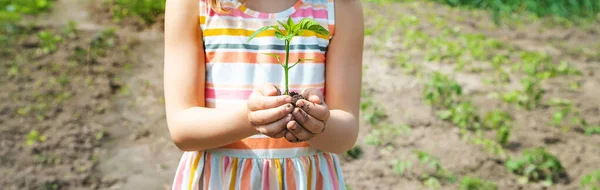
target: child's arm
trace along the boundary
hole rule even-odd
[[[264,86],[254,93],[248,104],[222,109],[205,108],[204,96],[205,82],[205,62],[202,35],[199,25],[197,0],[168,0],[166,5],[165,26],[165,47],[164,86],[167,120],[170,134],[173,141],[183,151],[198,151],[223,146],[257,133],[257,130],[272,136],[278,136],[285,128],[285,124],[291,119],[284,118],[292,111],[287,99],[276,96],[277,91],[274,86]]]
[[[328,48],[326,60],[326,100],[327,105],[330,110],[329,118],[326,122],[325,131],[308,141],[310,145],[323,151],[331,152],[340,154],[353,147],[358,135],[360,94],[361,94],[362,58],[364,31],[362,8],[359,0],[355,0],[349,1],[335,1],[335,33]]]

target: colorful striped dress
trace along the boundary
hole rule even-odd
[[[236,0],[221,0],[223,7],[231,9],[230,13],[218,13],[212,10],[205,0],[199,0],[200,13],[199,17],[204,41],[206,63],[205,100],[207,107],[224,108],[234,105],[245,104],[254,87],[268,82],[281,86],[285,82],[283,69],[274,58],[263,53],[275,53],[284,58],[284,42],[278,40],[272,30],[263,32],[251,41],[247,42],[249,36],[256,30],[264,26],[277,24],[277,20],[284,21],[290,16],[296,23],[303,18],[311,18],[330,30],[332,36],[334,31],[334,0],[300,0],[287,10],[277,13],[264,13],[251,10]],[[308,143],[289,143],[284,138],[275,139],[262,135],[255,135],[222,147],[204,151],[184,152],[178,167],[172,189],[202,189],[219,190],[223,189],[240,190],[293,190],[346,189],[337,155],[330,153],[326,153],[310,147]],[[290,62],[294,63],[299,58],[316,58],[317,61],[300,63],[290,71],[290,89],[297,91],[306,88],[316,88],[324,91],[325,83],[325,56],[331,36],[318,35],[311,32],[306,32],[301,36],[292,39],[290,50]]]

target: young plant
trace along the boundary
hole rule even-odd
[[[556,182],[560,179],[566,176],[566,172],[558,158],[545,150],[544,148],[535,148],[531,149],[525,150],[522,156],[518,158],[509,158],[506,163],[507,169],[513,173],[521,176],[519,181],[523,183],[542,181],[544,185],[549,186]]]
[[[450,109],[441,111],[438,114],[439,118],[443,120],[449,121],[456,125],[464,132],[468,131],[472,131],[477,132],[481,130],[481,121],[479,116],[477,112],[477,108],[470,101],[466,101],[451,105]]]
[[[56,51],[57,47],[57,44],[62,40],[61,36],[57,35],[55,35],[51,32],[46,31],[42,31],[38,33],[38,37],[41,43],[42,48],[41,50],[43,54],[47,54]]]
[[[493,182],[482,179],[478,177],[477,177],[465,176],[467,177],[463,177],[460,183],[459,189],[462,190],[496,190],[498,189],[497,185]]]
[[[345,157],[350,159],[353,160],[359,159],[363,154],[363,150],[362,149],[360,146],[357,145],[355,146],[349,150],[344,154]]]
[[[26,135],[27,139],[25,143],[26,146],[31,146],[39,142],[44,142],[47,138],[46,136],[42,135],[41,136],[37,130],[32,130]]]
[[[289,70],[291,69],[299,63],[306,60],[315,60],[313,59],[299,58],[295,64],[289,65],[289,57],[290,45],[292,40],[295,36],[299,36],[308,31],[313,32],[317,34],[324,35],[330,35],[330,32],[318,23],[310,18],[306,18],[302,19],[299,23],[294,23],[290,16],[286,23],[278,21],[279,25],[266,26],[259,29],[248,38],[248,42],[250,41],[259,34],[269,29],[275,30],[275,35],[279,40],[284,41],[285,51],[285,59],[283,64],[280,60],[278,54],[265,54],[275,58],[284,69],[285,83],[285,95],[292,95],[289,91]],[[279,26],[283,27],[284,30],[280,30]]]
[[[512,118],[508,112],[495,110],[487,113],[484,119],[484,126],[487,128],[497,130],[496,137],[497,142],[501,144],[502,145],[506,145],[508,142],[511,132],[513,119]]]
[[[600,170],[597,170],[593,172],[584,176],[581,180],[580,182],[582,190],[600,190]]]
[[[415,150],[412,154],[421,165],[426,165],[428,168],[433,169],[433,172],[424,173],[419,176],[424,185],[430,188],[439,188],[441,185],[441,183],[452,183],[456,182],[456,175],[444,168],[442,166],[439,158],[428,153],[423,151]],[[392,162],[394,171],[400,175],[402,175],[409,169],[413,167],[413,162],[409,160],[404,161],[394,160]]]
[[[462,94],[462,88],[457,82],[450,79],[445,75],[438,72],[434,72],[432,77],[430,81],[426,83],[423,92],[423,96],[425,97],[425,101],[435,107],[442,108],[449,108],[453,104],[457,103],[459,100],[459,98]]]

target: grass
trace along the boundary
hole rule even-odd
[[[155,23],[160,15],[164,14],[166,2],[165,0],[109,0],[107,4],[112,5],[110,9],[112,13],[114,21],[118,22],[127,17],[132,16],[137,17],[142,24],[151,24]]]
[[[600,170],[596,170],[582,177],[581,182],[580,180],[581,189],[584,190],[600,190]]]
[[[509,158],[506,163],[506,166],[509,171],[520,176],[519,181],[523,183],[534,182],[542,181],[544,185],[549,186],[556,182],[561,178],[563,178],[566,174],[565,170],[562,165],[560,161],[557,157],[548,152],[543,148],[535,148],[526,150],[525,150],[521,157],[513,158]]]
[[[521,13],[528,12],[541,17],[548,16],[560,17],[573,20],[574,19],[587,19],[591,20],[596,19],[596,17],[600,12],[600,1],[592,0],[573,0],[569,1],[539,0],[497,0],[493,1],[471,0],[434,0],[432,1],[443,3],[452,6],[461,6],[471,8],[476,8],[492,10],[495,23],[500,23],[501,18],[503,16],[515,13]]]

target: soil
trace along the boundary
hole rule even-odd
[[[81,0],[57,0],[51,11],[47,14],[25,19],[27,27],[11,49],[2,50],[0,67],[3,74],[0,78],[0,165],[0,188],[10,189],[168,189],[181,153],[170,140],[166,126],[162,88],[163,43],[162,24],[144,25],[128,19],[119,23],[112,22],[109,9],[102,2]],[[418,168],[399,175],[393,169],[394,160],[409,160],[412,150],[422,150],[440,158],[441,165],[459,176],[472,175],[495,181],[501,189],[551,189],[564,190],[577,189],[582,176],[600,168],[600,135],[586,136],[576,129],[566,132],[551,126],[553,109],[544,105],[531,111],[515,108],[487,96],[496,89],[484,83],[489,71],[485,69],[480,72],[456,72],[449,65],[423,61],[424,49],[404,49],[400,46],[405,40],[403,31],[383,27],[365,39],[363,86],[366,91],[371,92],[373,101],[380,103],[387,116],[385,122],[395,125],[405,124],[411,127],[411,133],[395,137],[383,146],[374,146],[364,143],[366,138],[374,126],[361,119],[360,134],[356,145],[363,149],[363,156],[355,160],[344,156],[342,166],[347,184],[353,189],[425,189],[419,175],[422,171]],[[584,27],[549,26],[550,21],[531,19],[500,27],[494,25],[488,13],[420,2],[364,4],[367,29],[375,26],[378,18],[384,18],[387,23],[396,23],[404,16],[414,16],[421,20],[417,30],[432,35],[440,34],[442,30],[430,21],[441,17],[451,28],[460,28],[461,33],[482,34],[522,50],[537,51],[547,53],[557,60],[566,60],[582,71],[582,75],[550,79],[542,84],[545,90],[544,101],[557,97],[571,100],[590,124],[600,124],[600,75],[595,72],[600,71],[600,37],[600,23]],[[544,146],[562,162],[567,174],[563,181],[550,187],[544,187],[541,183],[520,184],[517,176],[508,172],[502,160],[489,154],[480,147],[462,139],[456,127],[437,118],[433,109],[422,100],[423,76],[407,73],[390,63],[397,62],[397,53],[409,53],[411,61],[422,66],[424,70],[433,70],[450,74],[463,86],[465,93],[483,112],[495,109],[509,110],[515,119],[513,132],[505,151],[508,156],[518,155],[525,149]],[[41,42],[36,37],[37,32],[44,30],[62,34],[69,19],[78,22],[75,38],[63,33],[63,39],[54,53],[46,54],[40,53]],[[91,41],[108,38],[109,44],[90,52]],[[102,30],[116,28],[114,37],[102,37]],[[441,189],[459,189],[457,184],[443,183]],[[575,80],[581,87],[576,91],[570,90],[569,86]],[[518,88],[518,79],[510,84]],[[33,135],[32,130],[38,131],[39,136]]]
[[[292,98],[292,105],[294,105],[294,107],[297,107],[296,104],[298,100],[305,99],[304,97],[297,92],[290,92],[289,94]]]

